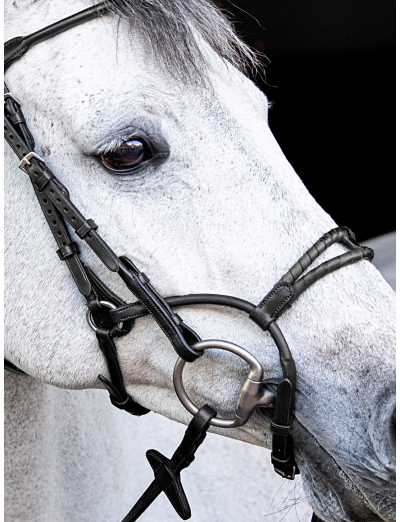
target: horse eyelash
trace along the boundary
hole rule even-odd
[[[113,138],[112,140],[104,144],[99,146],[96,150],[95,154],[98,155],[104,154],[115,150],[125,142],[130,140],[134,137],[132,135],[126,136],[121,136]]]

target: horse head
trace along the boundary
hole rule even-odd
[[[127,256],[145,272],[161,296],[207,293],[230,295],[257,303],[316,239],[336,225],[310,195],[279,148],[268,126],[268,99],[242,72],[243,61],[254,59],[219,12],[208,1],[154,0],[150,14],[147,1],[114,2],[114,13],[74,27],[35,46],[6,72],[7,88],[19,100],[36,142],[36,152],[69,190],[71,199],[84,215],[94,218],[105,241],[120,255]],[[279,320],[297,367],[293,428],[296,461],[303,475],[304,488],[314,509],[324,521],[394,520],[395,457],[392,430],[395,409],[393,292],[367,260],[328,275],[304,293]],[[66,268],[54,253],[53,239],[39,208],[28,176],[19,171],[10,147],[6,147],[6,358],[37,380],[61,387],[77,389],[102,387],[98,374],[108,375],[107,364],[85,319],[85,304]],[[192,418],[177,398],[171,380],[177,356],[163,331],[150,316],[137,319],[131,332],[117,342],[118,358],[127,392],[142,406],[186,424]],[[223,339],[244,347],[262,364],[265,382],[274,393],[282,375],[278,351],[269,333],[264,333],[238,311],[208,305],[179,307],[179,314],[202,339]],[[248,370],[244,361],[224,352],[211,350],[185,369],[184,380],[187,393],[196,404],[209,404],[222,416],[229,416]],[[40,29],[85,7],[82,2],[65,3],[58,0],[39,4],[26,1],[6,5],[6,39]],[[272,414],[259,408],[245,425],[231,429],[213,428],[218,433],[270,448]],[[116,274],[108,271],[85,245],[81,245],[82,258],[126,303],[134,298]],[[321,255],[321,263],[347,250],[338,243]]]

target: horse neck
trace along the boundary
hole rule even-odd
[[[5,489],[6,520],[39,520],[84,520],[89,512],[95,520],[111,520],[120,510],[120,499],[128,506],[131,500],[125,481],[135,467],[132,451],[121,458],[121,449],[128,446],[132,438],[131,425],[125,416],[110,406],[108,398],[104,392],[95,390],[77,391],[65,390],[46,385],[29,377],[16,376],[5,372]],[[113,469],[112,480],[99,480],[95,478],[106,475]]]

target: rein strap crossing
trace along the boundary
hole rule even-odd
[[[274,415],[272,425],[272,462],[276,472],[285,478],[292,479],[300,472],[295,461],[291,427],[296,387],[296,366],[287,343],[276,321],[296,300],[305,290],[325,276],[341,268],[365,259],[372,260],[374,251],[358,243],[351,230],[346,227],[336,228],[325,234],[304,254],[257,305],[236,297],[213,294],[197,294],[164,298],[158,293],[147,276],[126,257],[119,257],[102,238],[94,221],[85,218],[72,202],[67,189],[34,151],[35,143],[18,101],[5,85],[4,103],[5,107],[4,122],[5,138],[18,158],[20,169],[29,177],[43,214],[56,242],[58,258],[65,262],[78,289],[86,301],[88,322],[95,333],[109,370],[109,377],[98,376],[108,391],[113,405],[139,417],[150,411],[133,400],[126,390],[119,362],[115,340],[131,332],[136,319],[150,314],[167,337],[180,358],[175,368],[174,379],[180,361],[192,363],[205,353],[203,349],[195,349],[209,343],[230,345],[234,353],[240,354],[245,360],[254,358],[240,347],[221,341],[203,341],[173,310],[178,307],[209,304],[234,308],[242,311],[264,331],[268,331],[279,351],[283,376],[278,386],[274,405],[262,381],[262,368],[258,368],[259,380],[252,383],[257,386],[250,391],[248,383],[243,385],[238,401],[235,420],[229,425],[243,425],[256,407],[274,407]],[[194,453],[202,442],[209,425],[217,422],[216,412],[206,405],[194,415],[183,441],[170,461],[153,449],[146,454],[155,474],[155,480],[138,503],[125,518],[123,522],[132,522],[141,514],[161,491],[165,492],[173,504],[178,500],[182,507],[176,510],[183,520],[190,517],[190,508],[180,482],[180,471],[194,460]],[[27,36],[14,38],[5,43],[5,70],[23,56],[32,46],[78,25],[110,13],[110,3],[103,2]],[[123,302],[81,259],[79,246],[71,237],[66,224],[71,226],[80,241],[84,241],[110,271],[118,274],[138,301],[132,303]],[[349,250],[305,273],[319,256],[335,243],[343,243]],[[25,374],[20,368],[5,360],[5,369],[18,374]],[[175,385],[178,396],[183,404],[188,406],[179,390]]]

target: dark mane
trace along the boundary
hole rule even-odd
[[[110,4],[115,12],[123,18],[129,21],[134,29],[142,32],[150,42],[156,57],[161,60],[168,72],[185,83],[204,84],[204,79],[207,75],[208,66],[197,41],[196,33],[224,60],[244,72],[250,67],[257,67],[258,63],[256,55],[236,34],[232,25],[228,20],[210,0],[110,0]]]

